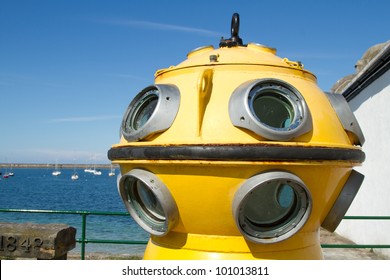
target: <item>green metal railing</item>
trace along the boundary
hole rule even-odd
[[[390,248],[390,244],[321,244],[322,249],[323,248],[344,248],[363,249],[386,249]],[[390,220],[390,216],[344,216],[343,219],[346,220]]]
[[[87,243],[114,244],[141,245],[146,245],[148,241],[144,240],[139,241],[133,240],[117,240],[95,239],[88,239],[86,235],[87,217],[93,215],[97,216],[101,215],[108,216],[129,216],[129,214],[125,212],[114,212],[92,211],[71,211],[49,210],[38,210],[16,209],[0,209],[0,212],[9,212],[32,213],[57,214],[76,215],[80,215],[82,219],[81,230],[81,238],[76,238],[76,242],[81,244],[81,259],[84,260],[85,258],[85,248]],[[372,249],[376,248],[385,249],[390,248],[390,244],[321,244],[321,248],[347,248],[358,249],[365,248]],[[346,216],[342,219],[351,220],[390,220],[390,216]]]

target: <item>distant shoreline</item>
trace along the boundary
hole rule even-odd
[[[57,165],[57,168],[61,169],[74,168],[80,168],[93,167],[101,169],[109,169],[111,168],[111,164],[57,164],[52,163],[48,164],[35,164],[21,163],[7,164],[1,163],[0,165],[0,169],[8,168],[12,167],[13,168],[55,168],[56,166]],[[112,168],[119,168],[119,166],[114,164]]]

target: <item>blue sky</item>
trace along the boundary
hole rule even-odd
[[[276,48],[280,57],[302,62],[308,70],[316,74],[319,86],[327,92],[338,79],[355,72],[354,65],[370,46],[390,40],[389,1],[332,1],[276,1],[143,1],[31,0],[0,0],[0,162],[17,163],[84,163],[88,162],[108,163],[107,152],[111,145],[119,141],[119,128],[124,111],[135,94],[153,82],[155,70],[178,64],[185,59],[188,52],[198,47],[211,44],[217,47],[221,36],[230,37],[230,23],[232,14],[237,11],[240,15],[240,36],[245,43],[256,42]]]

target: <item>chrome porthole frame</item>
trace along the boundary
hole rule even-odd
[[[342,94],[325,93],[337,115],[345,131],[347,131],[349,136],[351,139],[352,144],[357,145],[363,146],[365,139],[364,135],[356,118],[345,98]]]
[[[287,141],[300,136],[312,130],[312,118],[308,107],[301,93],[290,84],[281,80],[275,79],[256,79],[241,84],[233,93],[229,101],[229,114],[231,121],[234,126],[247,129],[269,140],[282,141]]]
[[[135,96],[129,105],[123,117],[121,128],[121,133],[127,141],[138,141],[160,132],[167,130],[172,124],[178,112],[180,104],[180,92],[177,86],[169,84],[157,84],[147,87]]]
[[[258,174],[245,181],[236,192],[233,201],[233,215],[237,226],[244,238],[252,242],[260,244],[267,244],[279,242],[289,238],[298,232],[305,224],[309,218],[312,208],[312,200],[310,192],[301,179],[295,175],[291,173],[283,171],[270,171],[264,173]],[[282,186],[288,186],[290,193],[290,208],[286,205],[282,205],[278,197]],[[256,214],[259,220],[267,216],[269,212],[277,213],[278,215],[271,214],[268,221],[254,222]],[[279,210],[272,209],[279,206]],[[248,206],[253,208],[248,210]]]
[[[323,221],[321,226],[330,232],[334,232],[344,217],[353,201],[361,186],[364,180],[364,175],[354,170],[352,170],[347,180],[332,207]]]
[[[167,234],[176,223],[178,220],[178,211],[176,203],[169,190],[161,180],[154,174],[148,171],[140,169],[134,169],[125,174],[118,179],[118,191],[128,211],[134,220],[146,231],[155,236],[163,236]]]

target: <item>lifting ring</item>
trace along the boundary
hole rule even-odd
[[[238,13],[234,13],[232,17],[231,26],[231,38],[229,39],[224,39],[222,36],[219,46],[222,47],[226,47],[243,46],[243,42],[241,38],[238,36],[239,30],[239,15]]]
[[[238,13],[234,13],[232,17],[231,26],[231,34],[232,38],[234,38],[238,37],[239,29],[239,15]]]

